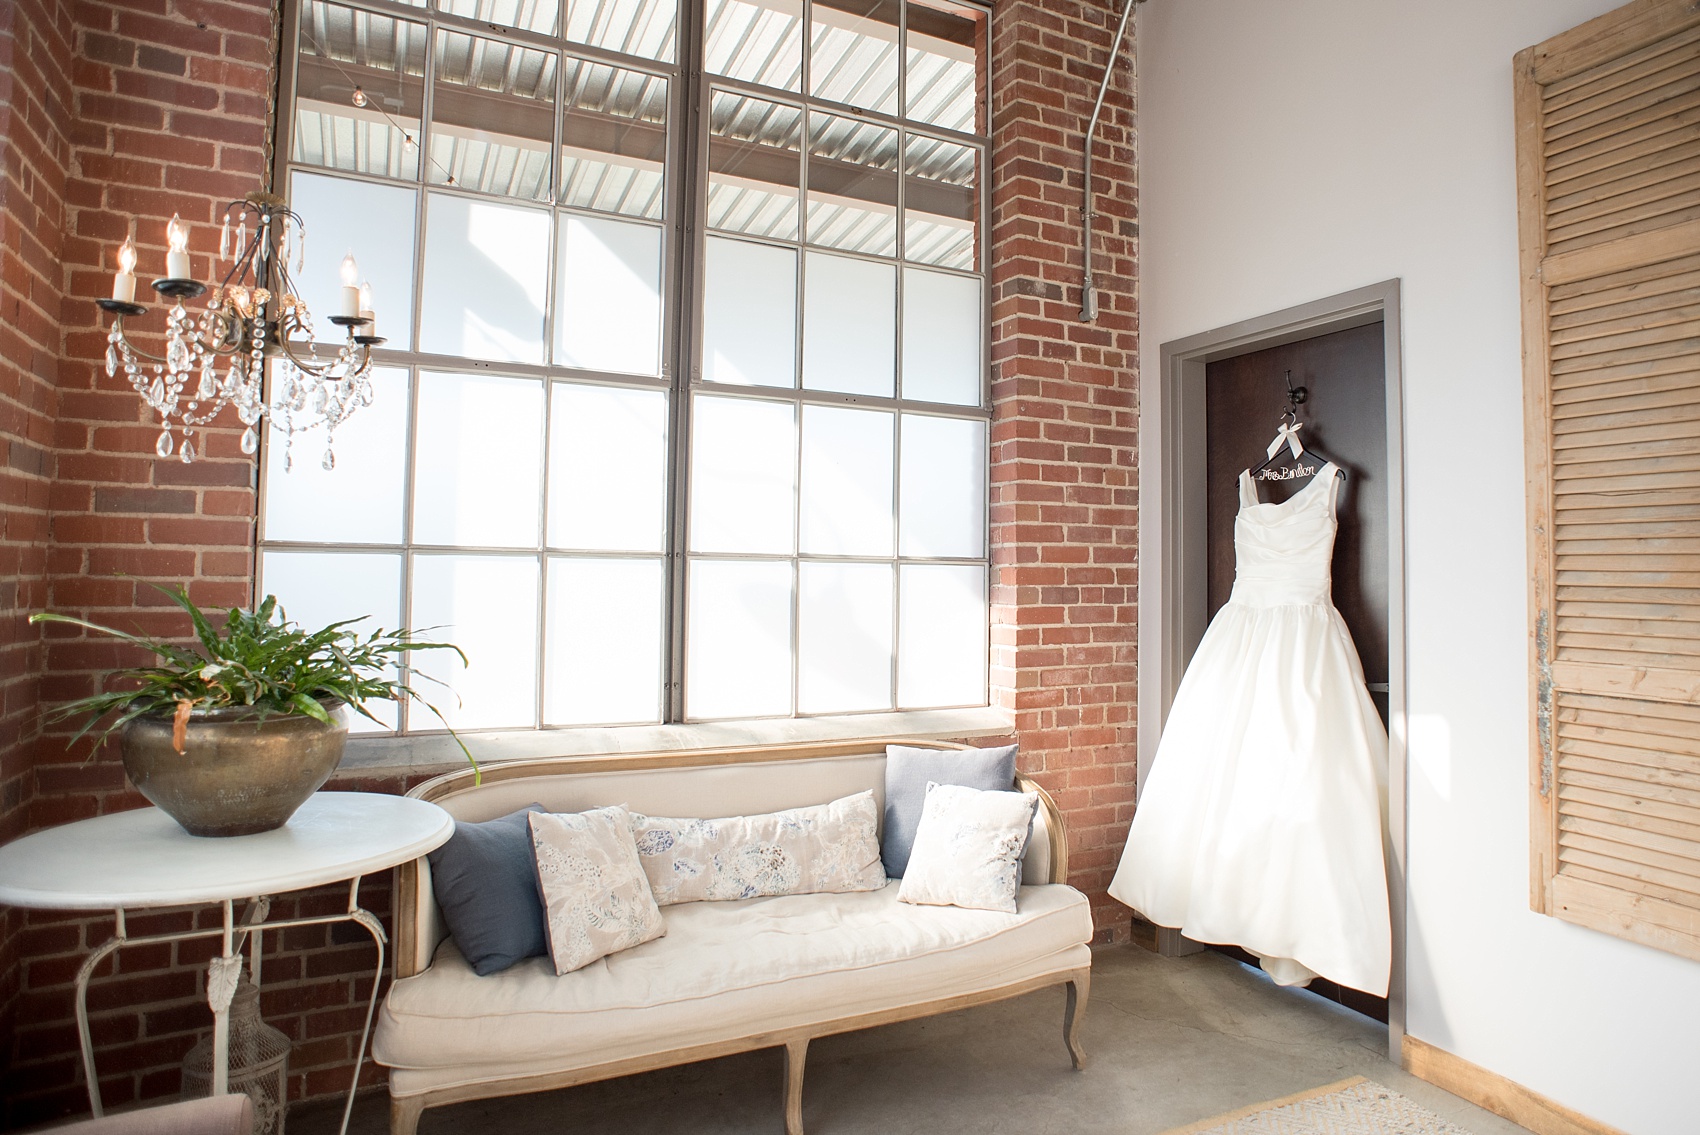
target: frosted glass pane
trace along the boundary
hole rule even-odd
[[[804,386],[811,389],[890,396],[895,390],[894,371],[896,312],[896,266],[812,251],[806,255],[804,293]]]
[[[979,279],[911,268],[905,270],[903,310],[903,398],[914,400],[979,406],[982,400],[982,377],[983,307]]]
[[[340,266],[345,255],[354,254],[362,282],[370,282],[380,335],[389,339],[386,349],[407,350],[412,345],[416,190],[299,172],[291,177],[291,206],[304,220],[307,234],[301,271],[289,264],[302,298],[314,316],[314,338],[325,343],[344,341],[345,331],[328,320],[340,308]]]
[[[790,554],[793,550],[793,518],[796,460],[795,411],[789,403],[701,396],[695,401],[692,458],[690,544],[694,551]]]
[[[804,562],[800,566],[798,711],[804,713],[842,712],[891,708],[893,572],[891,565]]]
[[[558,725],[651,723],[661,719],[663,574],[660,560],[551,559],[549,566],[547,603],[548,621],[545,673],[545,723]]]
[[[543,390],[541,381],[485,375],[463,375],[424,371],[419,376],[413,511],[413,541],[418,544],[499,547],[535,546],[538,539],[543,407]]]
[[[703,377],[709,382],[780,387],[794,387],[796,367],[796,254],[794,250],[711,236],[706,240],[707,260],[704,324]]]
[[[286,434],[265,430],[263,453],[265,468],[264,538],[270,540],[336,543],[399,543],[403,540],[406,429],[408,417],[408,375],[403,369],[375,367],[372,371],[373,403],[352,415],[335,433],[335,469],[327,472],[321,463],[326,438],[317,431],[295,441],[292,466],[286,473]]]
[[[420,344],[422,351],[497,361],[544,362],[544,320],[549,262],[550,217],[546,211],[434,193],[428,194]]]
[[[890,556],[894,532],[893,464],[894,416],[889,412],[812,406],[804,407],[801,461],[801,549],[804,553]]]
[[[689,569],[686,690],[687,716],[694,719],[785,715],[791,713],[791,611],[792,567],[789,561],[692,561]]]
[[[536,725],[538,561],[531,557],[419,555],[414,559],[410,626],[422,631],[435,627],[432,637],[457,644],[469,659],[465,667],[450,650],[419,653],[413,665],[425,675],[447,684],[453,693],[425,682],[417,686],[456,730]],[[410,713],[414,729],[427,729],[439,725],[430,711],[417,707]]]
[[[300,552],[268,550],[262,554],[260,578],[256,591],[261,596],[276,594],[289,619],[312,631],[345,619],[361,619],[349,629],[364,636],[376,630],[393,630],[400,627],[401,556],[397,554]],[[366,708],[390,730],[397,726],[397,708],[394,702],[373,701]],[[350,729],[354,732],[380,732],[383,728],[357,713],[349,712]],[[391,667],[387,676],[394,680],[397,671]]]
[[[661,229],[652,225],[579,217],[563,217],[556,308],[556,362],[585,369],[658,376],[661,329],[660,273]]]
[[[986,704],[986,672],[988,653],[985,567],[910,564],[901,566],[901,611],[899,649],[899,709]]]
[[[985,555],[986,515],[988,503],[986,422],[904,414],[901,426],[900,554],[904,556],[977,558]]]
[[[549,542],[552,546],[615,551],[663,551],[666,517],[668,398],[664,392],[556,383],[553,392],[550,451]]]

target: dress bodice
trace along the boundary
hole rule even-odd
[[[1259,607],[1330,602],[1331,560],[1337,526],[1334,505],[1339,477],[1336,465],[1329,461],[1293,497],[1281,502],[1258,502],[1255,483],[1248,470],[1240,475],[1240,508],[1235,521],[1236,575],[1230,601]]]

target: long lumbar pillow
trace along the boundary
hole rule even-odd
[[[879,809],[870,790],[825,804],[759,815],[707,819],[654,817],[632,813],[632,828],[639,856],[658,906],[702,900],[728,900],[779,895],[877,890],[887,884],[878,835]]]

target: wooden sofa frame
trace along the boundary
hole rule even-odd
[[[786,1135],[803,1135],[802,1089],[808,1044],[815,1038],[940,1014],[1015,997],[1058,984],[1067,986],[1062,1036],[1075,1070],[1083,1070],[1087,1059],[1079,1033],[1090,990],[1090,969],[1083,967],[977,992],[781,1030],[769,1031],[571,1070],[440,1089],[391,1100],[391,1135],[414,1135],[425,1109],[474,1100],[548,1091],[765,1048],[782,1047],[785,1051],[783,1081]],[[889,743],[941,749],[965,749],[970,746],[926,740],[893,739],[879,742],[861,741],[784,745],[737,749],[673,751],[605,756],[546,758],[507,762],[482,769],[482,783],[540,775],[644,770],[808,759],[863,754]],[[419,973],[417,933],[420,877],[416,860],[396,868],[394,978],[401,979]],[[1018,771],[1015,788],[1036,793],[1046,819],[1050,868],[1048,883],[1067,882],[1067,842],[1064,818],[1048,791]],[[439,776],[414,787],[407,795],[432,802],[471,787],[479,773],[467,768]]]

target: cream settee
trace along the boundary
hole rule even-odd
[[[395,980],[381,1011],[372,1052],[389,1070],[392,1135],[413,1135],[424,1109],[455,1102],[551,1089],[765,1047],[785,1048],[785,1122],[788,1135],[802,1135],[801,1091],[806,1050],[811,1038],[963,1008],[1063,983],[1067,988],[1063,1035],[1077,1069],[1085,1061],[1077,1032],[1089,989],[1091,920],[1086,897],[1066,884],[1066,839],[1057,807],[1037,786],[1018,777],[1018,788],[1039,791],[1040,804],[1026,851],[1017,914],[898,903],[896,883],[877,891],[686,903],[665,907],[666,935],[558,977],[547,958],[531,958],[490,977],[475,975],[446,934],[433,899],[428,860],[421,858],[397,871]],[[748,815],[823,803],[871,788],[883,803],[885,748],[863,743],[518,761],[485,769],[479,786],[469,770],[435,778],[409,793],[439,804],[461,821],[484,821],[536,803],[562,813],[618,803],[651,815],[704,816]]]

